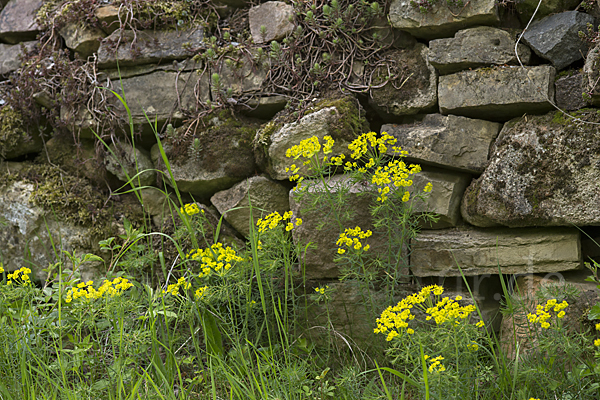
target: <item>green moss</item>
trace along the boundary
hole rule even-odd
[[[27,134],[24,127],[24,122],[21,113],[8,106],[6,106],[0,110],[0,156],[4,157],[17,146],[27,139]]]
[[[314,112],[318,111],[325,108],[334,107],[336,108],[341,118],[331,124],[328,129],[334,139],[344,140],[350,142],[355,139],[361,134],[369,130],[368,124],[364,116],[364,112],[359,107],[357,100],[351,96],[344,96],[324,99],[317,103],[313,108]]]
[[[111,228],[115,214],[122,214],[132,221],[141,221],[141,207],[130,207],[126,203],[120,204],[107,201],[103,194],[90,184],[87,180],[70,175],[58,167],[47,164],[22,164],[21,168],[14,170],[5,169],[0,172],[0,185],[5,186],[16,181],[21,181],[33,184],[35,188],[30,197],[31,203],[42,208],[58,220],[81,226],[91,228],[91,235],[96,238],[105,238],[111,236]]]
[[[556,111],[553,116],[551,121],[553,124],[564,125],[570,125],[574,123],[574,119],[568,116],[564,113],[560,111]],[[573,112],[570,112],[569,115],[575,117],[575,118],[591,116],[596,119],[595,117],[600,114],[600,110],[592,108],[584,108]]]

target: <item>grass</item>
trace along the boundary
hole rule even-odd
[[[290,231],[301,229],[303,222],[296,214],[269,214],[248,204],[249,215],[263,213],[257,225],[251,222],[248,241],[224,243],[221,219],[212,222],[204,208],[196,203],[184,204],[158,136],[159,147],[176,200],[169,203],[169,216],[175,227],[172,233],[152,232],[149,226],[125,221],[125,234],[101,241],[101,254],[78,255],[57,249],[47,282],[31,282],[27,268],[14,272],[2,271],[0,286],[0,400],[9,399],[349,399],[597,399],[600,395],[598,353],[593,330],[581,333],[568,329],[562,320],[569,306],[554,307],[568,298],[540,303],[544,312],[514,306],[516,300],[505,286],[504,294],[512,313],[530,314],[524,339],[532,346],[523,349],[515,340],[516,356],[508,356],[495,333],[481,322],[481,311],[458,296],[447,298],[441,286],[418,287],[415,293],[407,293],[405,244],[418,235],[419,219],[435,219],[432,214],[414,214],[413,203],[426,200],[427,193],[411,193],[410,175],[419,173],[420,167],[403,164],[400,149],[392,161],[384,156],[394,138],[369,133],[358,138],[351,146],[353,164],[348,165],[339,157],[325,158],[332,145],[332,139],[303,141],[289,153],[299,162],[308,162],[310,175],[299,177],[296,193],[307,207],[324,207],[339,232],[335,262],[342,266],[342,275],[360,290],[375,333],[351,338],[334,324],[333,288],[323,284],[311,290],[303,272],[303,261],[310,244],[291,240]],[[344,166],[351,183],[370,181],[373,189],[365,194],[372,203],[372,226],[348,229],[353,220],[345,206],[349,190],[333,189],[326,184],[332,171]],[[78,269],[89,262],[104,262],[107,274],[94,282],[82,282]],[[138,174],[130,178],[122,192],[140,193]],[[324,311],[325,324],[315,325],[315,304]],[[379,343],[370,354],[361,350],[361,343]],[[386,296],[374,298],[373,292],[382,291]]]

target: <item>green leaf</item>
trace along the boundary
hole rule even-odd
[[[595,305],[590,309],[588,316],[588,320],[593,320],[600,319],[600,303]]]

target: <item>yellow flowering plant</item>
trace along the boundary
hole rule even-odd
[[[444,373],[444,377],[438,377],[436,391],[443,391],[444,384],[456,379],[463,380],[473,379],[474,367],[480,358],[485,356],[484,348],[490,348],[484,322],[476,320],[476,305],[467,303],[461,295],[447,296],[442,286],[436,284],[423,287],[420,291],[406,296],[395,305],[387,307],[375,321],[374,334],[383,335],[389,347],[386,352],[395,366],[405,368],[402,372],[408,375],[413,374],[421,368],[420,346],[426,354],[437,354],[436,358],[426,356],[429,373]]]

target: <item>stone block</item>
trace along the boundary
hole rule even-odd
[[[256,223],[259,218],[263,218],[270,213],[277,211],[282,215],[290,209],[289,202],[289,190],[283,185],[264,176],[253,176],[235,185],[231,188],[217,193],[211,197],[211,202],[230,224],[234,228],[245,236],[249,238],[250,210],[250,204],[252,207],[253,224],[256,228]]]
[[[118,62],[119,67],[172,61],[184,59],[193,55],[193,49],[201,46],[205,34],[201,27],[194,27],[193,29],[180,31],[139,31],[135,33],[131,31],[124,31],[121,38],[121,31],[115,31],[102,42],[98,50],[98,68],[114,68]],[[117,49],[113,47],[118,43]]]
[[[120,28],[119,17],[119,8],[111,4],[106,5],[102,5],[96,8],[94,12],[100,23],[103,31],[107,34],[111,34],[116,30]]]
[[[21,64],[20,58],[23,54],[23,46],[26,52],[32,51],[38,42],[36,41],[30,41],[14,45],[0,44],[0,75],[7,75],[15,71],[20,68]]]
[[[594,24],[594,18],[590,15],[585,13],[574,11],[568,11],[558,14],[554,14],[532,24],[529,28],[523,35],[523,41],[529,45],[538,56],[551,62],[557,70],[563,69],[578,60],[582,59],[587,50],[587,44],[579,38],[578,32],[582,31],[586,33],[588,24]]]
[[[413,241],[410,261],[412,273],[417,276],[446,276],[498,274],[500,270],[504,274],[547,273],[574,270],[582,267],[579,231],[575,228],[533,229],[470,229],[464,228],[435,231],[424,231]]]
[[[538,114],[547,112],[553,109],[555,68],[545,65],[533,67],[507,67],[487,68],[461,72],[440,77],[438,89],[439,106],[441,114],[454,114],[475,118],[496,121],[505,121],[524,114]]]
[[[132,183],[135,187],[144,186],[153,186],[156,182],[156,171],[148,153],[140,148],[135,148],[126,142],[119,142],[109,145],[109,151],[105,159],[106,169],[117,177],[121,182],[127,182],[133,178]]]
[[[385,57],[395,60],[399,66],[405,67],[406,73],[401,75],[396,79],[387,83],[384,87],[372,89],[369,104],[385,119],[396,118],[400,116],[422,113],[434,110],[437,103],[437,74],[434,67],[427,61],[429,49],[424,45],[419,43],[412,48],[408,49],[394,50],[385,54]],[[382,84],[388,77],[389,69],[385,66],[376,69],[373,75],[375,79],[374,84]]]
[[[438,171],[424,171],[412,176],[413,184],[411,188],[411,192],[416,193],[421,193],[428,182],[432,182],[432,190],[429,194],[425,203],[416,199],[413,203],[415,213],[429,212],[433,212],[439,217],[439,221],[434,223],[423,222],[421,226],[425,229],[438,229],[456,226],[461,219],[460,212],[460,206],[462,197],[466,188],[469,184],[472,176],[465,174],[440,170]]]
[[[422,121],[413,124],[397,125],[383,125],[380,131],[385,132],[397,138],[397,145],[408,152],[409,159],[421,163],[477,174],[482,173],[487,163],[490,148],[502,126],[498,123],[451,115],[445,116],[438,114],[427,114]]]
[[[86,59],[98,50],[101,41],[106,35],[103,31],[97,28],[91,28],[82,24],[74,23],[70,23],[61,29],[59,32],[65,41],[66,46],[70,49],[78,53],[80,57]]]
[[[453,38],[436,39],[429,42],[429,62],[443,75],[457,72],[463,70],[493,65],[518,64],[518,60],[515,51],[515,40],[507,31],[491,27],[482,26],[458,31]],[[529,64],[531,52],[525,45],[519,43],[518,50],[518,55],[521,61],[525,65]]]
[[[466,3],[465,7],[450,7],[440,2],[426,12],[421,12],[418,6],[414,6],[411,1],[403,0],[395,0],[391,3],[388,17],[393,27],[408,32],[416,37],[428,40],[433,39],[452,36],[458,30],[480,25],[497,25],[500,21],[495,0],[484,0]]]
[[[332,151],[334,156],[342,153],[349,157],[351,153],[346,146],[369,128],[364,116],[363,111],[356,99],[349,97],[344,97],[339,99],[326,99],[318,101],[313,109],[306,112],[305,116],[296,122],[286,123],[279,123],[272,121],[264,125],[257,133],[255,140],[255,155],[260,164],[264,164],[264,168],[273,179],[280,180],[287,180],[290,175],[286,170],[290,165],[295,164],[300,168],[299,175],[305,175],[309,172],[307,166],[296,160],[286,157],[286,150],[315,135],[322,143],[324,135],[331,135],[335,141]],[[320,152],[321,160],[325,156]]]
[[[501,225],[512,227],[541,226],[585,226],[600,225],[600,213],[598,169],[600,165],[600,151],[598,141],[600,117],[594,109],[577,112],[575,121],[559,111],[540,116],[528,116],[510,121],[506,123],[492,149],[488,166],[483,174],[469,186],[463,198],[462,211],[463,218],[471,224],[482,227]]]
[[[280,40],[292,33],[295,27],[293,20],[295,14],[293,6],[280,1],[269,1],[253,7],[249,9],[249,21],[250,29],[253,41],[258,44],[267,43]]]
[[[539,20],[551,14],[555,14],[574,9],[580,4],[580,0],[545,0],[541,2],[538,0],[521,0],[515,4],[515,7],[523,26],[528,24],[535,10],[537,9],[534,20]]]
[[[587,102],[583,97],[583,93],[585,92],[584,83],[584,75],[576,72],[574,75],[568,76],[564,76],[556,80],[555,85],[555,89],[556,105],[560,108],[566,111],[574,111],[586,107]]]
[[[10,0],[0,13],[0,39],[8,43],[15,44],[24,41],[34,40],[39,32],[39,27],[36,22],[37,12],[43,3],[43,0]]]

